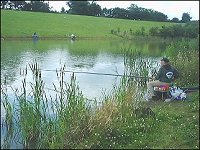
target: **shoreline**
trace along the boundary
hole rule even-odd
[[[98,40],[113,39],[119,39],[119,37],[111,37],[106,36],[102,37],[76,37],[75,41],[76,40],[81,39]],[[56,36],[52,37],[44,36],[43,37],[39,37],[38,40],[55,40],[53,39],[58,40],[65,40],[63,39],[71,40],[71,37]],[[33,37],[31,36],[15,37],[14,36],[12,37],[6,37],[2,36],[1,39],[2,40],[20,40],[24,39],[29,40],[33,40]]]
[[[117,37],[107,36],[99,36],[93,37],[81,36],[77,36],[75,40],[73,41],[80,40],[142,40],[140,39],[147,40],[156,40],[160,39],[165,41],[168,40],[172,40],[183,39],[183,37],[177,38],[166,38],[160,37],[154,36],[156,37],[148,36],[135,36],[131,38],[116,36]],[[32,36],[10,36],[4,37],[6,36],[1,36],[1,41],[8,40],[34,40]],[[60,36],[38,36],[40,37],[36,40],[74,40],[70,38],[72,37]]]

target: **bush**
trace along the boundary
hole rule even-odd
[[[166,26],[162,26],[162,28],[158,29],[158,27],[154,27],[150,28],[149,33],[152,36],[156,36],[158,35],[164,37],[184,37],[193,38],[197,38],[199,34],[199,22],[197,21],[192,21],[194,22],[190,22],[185,24],[179,24],[167,27]]]
[[[198,39],[195,39],[191,40],[185,40],[174,43],[171,44],[167,49],[167,55],[170,57],[172,66],[174,66],[180,73],[180,78],[176,80],[176,82],[178,85],[179,86],[184,86],[199,85],[199,59],[198,42],[199,44]]]
[[[158,27],[152,27],[151,29],[150,27],[149,34],[152,36],[157,36],[159,31],[158,32]]]

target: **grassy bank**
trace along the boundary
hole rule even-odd
[[[160,27],[164,25],[166,26],[173,25],[173,23],[165,22],[141,21],[137,21],[121,19],[107,18],[100,17],[82,16],[78,15],[60,14],[47,13],[35,12],[22,11],[6,10],[1,10],[1,36],[6,37],[26,37],[31,36],[35,31],[42,37],[64,37],[69,35],[73,33],[79,37],[98,37],[100,38],[111,37],[115,38],[116,36],[111,34],[111,30],[119,30],[122,32],[127,31],[125,32],[130,32],[130,28],[133,32],[139,30],[143,27],[145,28],[145,32],[148,32],[150,28],[155,26]]]

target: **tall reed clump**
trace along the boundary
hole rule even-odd
[[[133,80],[135,81],[139,84],[145,86],[147,81],[149,81],[149,76],[154,76],[156,72],[156,68],[153,67],[157,67],[158,69],[158,62],[153,60],[152,58],[148,58],[142,57],[140,51],[136,50],[134,50],[124,49],[124,59],[125,75],[127,74],[128,76],[132,76],[134,77],[129,80]]]
[[[5,122],[5,127],[6,133],[4,141],[3,140],[4,146],[3,144],[2,148],[9,148],[10,146],[10,144],[12,140],[14,131],[13,130],[14,126],[13,121],[14,123],[13,108],[13,107],[9,101],[8,94],[7,96],[7,91],[6,78],[5,78],[1,85],[1,105],[2,103],[4,110],[5,108],[5,116],[4,120],[2,117],[1,123],[4,124]]]
[[[199,81],[199,38],[195,39],[193,39],[183,40],[175,43],[171,43],[171,45],[167,48],[166,52],[167,56],[169,56],[171,60],[171,64],[178,70],[180,74],[180,78],[175,81],[178,86],[187,86],[198,85]]]
[[[3,98],[4,98],[3,102],[6,113],[6,121],[8,125],[8,131],[10,132],[16,129],[12,127],[13,122],[12,117],[14,109],[17,118],[16,118],[19,129],[20,134],[24,148],[69,148],[73,147],[78,142],[87,134],[87,124],[89,116],[89,110],[86,104],[86,102],[76,83],[74,73],[71,77],[71,81],[68,85],[64,80],[64,72],[65,66],[60,69],[57,74],[59,81],[58,87],[54,84],[56,95],[55,97],[50,96],[50,100],[45,91],[44,83],[42,79],[42,74],[38,63],[29,66],[33,74],[34,83],[30,84],[31,88],[31,92],[29,94],[27,89],[28,85],[26,79],[28,69],[23,70],[22,93],[15,91],[15,93],[18,105],[13,106],[16,108],[12,108],[10,103],[7,98],[7,94],[4,92]],[[53,111],[53,115],[50,114],[49,110]]]

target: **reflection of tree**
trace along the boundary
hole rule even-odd
[[[7,82],[8,83],[13,82],[15,80],[17,71],[20,71],[16,69],[19,67],[18,66],[20,63],[20,59],[21,59],[19,55],[17,54],[19,53],[13,52],[13,49],[10,49],[9,45],[8,47],[3,47],[6,46],[5,43],[2,43],[1,48],[1,80],[5,78],[6,76]]]
[[[1,79],[4,79],[6,77],[8,83],[15,81],[16,77],[16,73],[18,73],[19,72],[18,67],[18,66],[20,63],[20,56],[18,55],[13,55],[12,57],[11,53],[8,52],[8,53],[2,49],[1,52]]]
[[[148,45],[148,51],[153,53],[156,52],[157,52],[158,48],[159,50],[158,43],[152,42],[151,41]]]
[[[97,55],[96,57],[92,56],[82,57],[84,56],[77,57],[73,57],[72,55],[73,58],[71,59],[74,59],[72,63],[74,63],[71,65],[75,68],[89,68],[87,69],[94,67],[94,66],[96,62],[96,59]]]
[[[161,53],[165,51],[167,46],[170,44],[170,41],[152,41],[148,43],[148,51],[150,54],[154,54],[156,56],[161,55]]]
[[[99,49],[88,49],[90,48],[86,49],[88,48],[74,47],[70,47],[69,46],[68,51],[70,54],[70,55],[77,56],[84,56],[82,57],[87,56],[97,56],[99,52]]]
[[[72,45],[72,43],[68,43],[68,51],[71,55],[78,56],[97,56],[100,50],[105,48],[105,41],[99,41],[99,42],[95,40],[79,40],[75,41]]]
[[[158,45],[160,50],[163,51],[165,51],[168,44],[168,43],[164,41],[165,42],[162,42]]]

